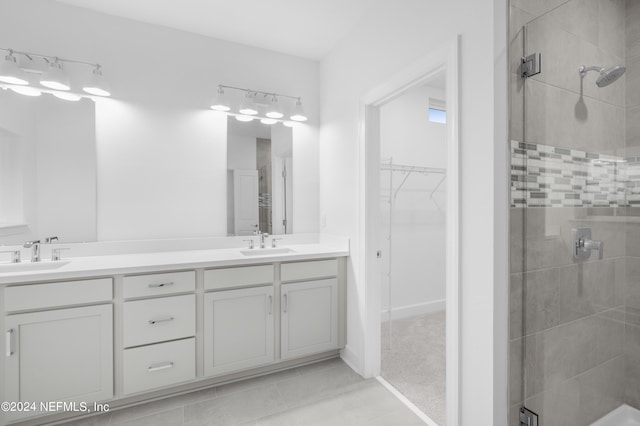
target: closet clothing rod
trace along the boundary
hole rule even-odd
[[[381,170],[396,171],[407,172],[424,173],[431,174],[429,173],[438,174],[446,174],[446,168],[439,168],[418,166],[404,165],[397,164],[381,163],[380,168]]]

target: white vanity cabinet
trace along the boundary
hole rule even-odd
[[[8,314],[4,318],[5,335],[4,380],[4,400],[18,402],[65,402],[77,404],[108,400],[113,397],[113,307],[111,303],[59,309],[50,309],[60,303],[55,298],[51,300],[53,306],[47,307],[41,298],[33,298],[31,306],[23,296],[35,292],[36,286],[5,287],[5,307],[9,309],[49,309],[33,312]],[[68,305],[80,300],[84,303],[98,303],[111,298],[111,279],[82,281],[86,288],[94,289],[93,300],[86,292],[69,296]],[[4,413],[7,422],[38,414],[38,410],[19,413]],[[74,287],[75,282],[43,284],[54,288]]]
[[[275,322],[274,301],[274,265],[259,265],[254,266],[213,269],[204,272],[204,291],[215,290],[204,294],[204,368],[206,376],[214,376],[233,372],[272,363],[274,359],[274,326]]]
[[[78,273],[78,279],[64,277],[56,281],[4,283],[0,286],[0,324],[5,335],[0,341],[0,350],[5,352],[0,365],[0,400],[15,402],[46,402],[88,404],[95,402],[108,403],[112,409],[145,401],[146,395],[157,397],[255,376],[339,355],[338,350],[345,345],[345,259],[315,257],[299,261],[263,261],[215,264],[183,271],[147,269],[99,278]],[[19,413],[0,413],[0,426],[27,420],[32,424],[45,424],[70,418],[74,413],[64,412],[48,417],[46,412],[31,411]]]
[[[308,262],[286,263],[281,265],[281,278],[283,282],[291,280],[296,281],[283,283],[281,289],[281,359],[287,359],[294,358],[339,348],[338,329],[338,293],[337,264],[336,260],[325,260]]]

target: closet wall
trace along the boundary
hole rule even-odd
[[[411,173],[397,193],[392,213],[388,202],[406,177],[406,173],[381,170],[381,235],[383,239],[383,252],[385,261],[382,266],[383,297],[382,302],[384,320],[389,307],[389,272],[391,268],[391,303],[394,319],[444,309],[445,289],[445,234],[446,178],[434,192],[444,174],[431,174]],[[381,107],[381,159],[386,162],[391,159],[394,164],[446,169],[447,150],[446,141],[446,125],[429,121],[429,98],[445,99],[444,89],[425,86],[413,90]],[[390,215],[393,219],[391,245],[389,246]]]

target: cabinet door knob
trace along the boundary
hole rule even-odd
[[[174,363],[170,361],[167,362],[158,364],[150,365],[148,368],[148,372],[153,372],[171,368],[174,367]]]
[[[268,307],[268,314],[270,315],[272,314],[273,306],[273,298],[270,294],[269,296]]]
[[[288,295],[285,293],[283,297],[283,310],[285,314],[287,312],[288,304]]]
[[[148,320],[149,324],[154,325],[158,323],[173,321],[174,319],[174,317],[168,317],[164,318],[156,319],[152,320]]]

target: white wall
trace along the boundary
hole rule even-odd
[[[96,134],[98,161],[98,219],[97,232],[99,240],[209,236],[226,235],[226,115],[207,110],[218,83],[301,96],[311,121],[294,128],[294,167],[300,177],[294,191],[295,232],[318,232],[318,63],[268,51],[92,12],[44,0],[0,0],[0,12],[3,22],[0,31],[1,46],[102,64],[105,76],[111,85],[113,98],[101,100],[96,104]],[[67,70],[77,77],[82,69],[69,66]]]
[[[410,174],[395,197],[392,213],[388,201],[405,178],[405,173],[381,171],[381,234],[383,238],[382,287],[382,307],[385,312],[389,306],[389,282],[391,282],[391,305],[394,311],[393,318],[405,317],[444,309],[445,289],[445,271],[446,181],[438,186],[444,176],[440,174],[427,175],[416,173]],[[444,90],[425,86],[414,89],[380,107],[380,151],[382,159],[392,159],[394,164],[419,166],[447,169],[447,143],[446,124],[429,122],[429,98],[446,99]],[[390,214],[393,218],[391,248],[386,238],[390,232]]]
[[[364,216],[359,207],[358,177],[359,173],[358,138],[361,127],[359,101],[363,95],[403,69],[424,57],[432,50],[460,35],[460,68],[461,209],[461,349],[460,377],[461,424],[506,425],[507,313],[507,272],[506,237],[507,186],[506,89],[506,0],[461,0],[453,2],[441,2],[418,0],[399,0],[378,3],[344,41],[321,61],[322,121],[320,140],[320,209],[321,231],[348,236],[352,239],[352,255],[348,270],[348,345],[344,355],[362,372],[365,346],[363,329],[365,321],[364,302],[368,286],[363,280],[364,253],[360,252],[359,220]]]

